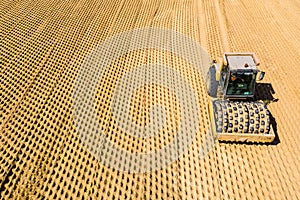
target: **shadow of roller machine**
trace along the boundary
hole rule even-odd
[[[212,130],[219,141],[252,142],[260,142],[265,143],[272,142],[276,138],[270,122],[270,113],[263,101],[256,101],[254,97],[256,81],[261,81],[264,77],[265,73],[257,69],[259,62],[255,53],[224,53],[222,58],[217,62],[214,60],[208,71],[206,80],[207,84],[207,91],[211,98],[209,108]]]

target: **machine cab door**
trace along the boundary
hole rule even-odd
[[[229,73],[228,69],[229,70],[228,66],[223,64],[222,69],[220,75],[220,81],[219,81],[222,91],[225,92],[224,90],[226,87],[228,77],[227,79],[227,77]]]

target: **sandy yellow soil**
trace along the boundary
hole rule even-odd
[[[300,46],[300,4],[298,0],[170,0],[166,1],[120,0],[0,0],[0,197],[4,199],[51,199],[55,198],[78,199],[122,199],[126,198],[137,199],[296,199],[300,197],[300,132],[299,128],[300,108],[299,80]],[[156,102],[168,108],[166,128],[159,134],[147,139],[137,139],[120,133],[120,129],[112,121],[110,102],[116,83],[124,73],[142,64],[156,63],[167,64],[182,74],[191,86],[198,92],[199,102],[200,128],[192,144],[185,153],[169,165],[158,170],[145,173],[127,173],[105,166],[84,146],[79,136],[74,122],[72,94],[78,71],[84,60],[97,45],[118,33],[144,27],[162,28],[182,33],[190,37],[205,49],[212,58],[218,58],[224,51],[245,52],[256,52],[261,62],[260,69],[266,72],[266,76],[259,89],[259,96],[266,99],[279,98],[278,102],[269,104],[269,108],[275,120],[274,127],[278,136],[272,145],[254,144],[216,143],[212,150],[203,158],[199,156],[199,150],[203,140],[203,134],[209,126],[207,107],[208,98],[203,79],[199,77],[189,62],[171,53],[152,49],[147,49],[131,52],[115,60],[99,81],[95,98],[99,124],[111,141],[130,152],[144,153],[160,149],[172,141],[176,134],[180,109],[175,95],[167,88],[151,84],[141,88],[133,94],[131,107],[132,121],[141,126],[149,121],[149,107]]]

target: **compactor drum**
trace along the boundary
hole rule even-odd
[[[270,122],[270,113],[265,104],[261,101],[254,101],[256,80],[262,80],[265,73],[258,70],[259,61],[254,53],[224,53],[222,59],[218,62],[214,61],[207,74],[207,92],[211,97],[211,101],[209,105],[210,114],[210,118],[212,122],[212,130],[216,137],[221,141],[255,142],[273,142],[275,135]]]

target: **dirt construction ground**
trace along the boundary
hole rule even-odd
[[[300,67],[300,2],[296,0],[170,0],[164,1],[126,0],[0,0],[0,192],[1,199],[140,199],[300,199],[300,122],[300,93]],[[122,38],[117,41],[119,45],[100,59],[94,51],[100,45],[99,51],[104,51],[101,44],[119,33],[134,30],[147,30],[151,33],[149,27],[158,30],[167,30],[186,35],[208,52],[210,58],[216,58],[224,52],[256,52],[261,62],[260,69],[266,72],[266,77],[258,87],[258,96],[264,100],[279,99],[268,106],[274,118],[272,122],[277,136],[272,144],[216,143],[212,146],[203,144],[209,125],[207,104],[209,99],[205,89],[205,82],[192,63],[178,54],[154,48],[135,49],[117,57],[104,70],[95,85],[96,91],[93,99],[98,125],[90,126],[90,121],[78,125],[78,119],[90,119],[88,110],[79,116],[74,111],[74,105],[89,105],[82,100],[88,96],[89,81],[96,72],[89,70],[82,74],[83,82],[79,80],[82,66],[100,66],[123,48],[137,47],[139,41],[134,37],[123,43]],[[137,161],[135,168],[120,170],[112,165],[128,158],[118,151],[105,151],[105,144],[112,143],[124,152],[133,155],[150,154],[168,146],[177,138],[182,127],[186,127],[185,134],[197,131],[187,149],[181,154],[182,144],[178,142],[166,159],[154,160],[154,167],[170,158],[171,161],[153,170],[146,167],[153,164],[151,158],[144,169]],[[134,90],[129,98],[129,117],[122,117],[126,110],[114,101],[115,95],[124,94],[142,79],[126,78],[129,73],[136,75],[143,74],[147,84]],[[150,127],[151,123],[155,125],[148,131],[157,130],[161,132],[147,137],[138,137],[125,133],[132,127]],[[184,96],[190,87],[195,92],[196,106],[186,110],[181,106],[194,103],[181,104],[180,93]],[[83,130],[94,130],[95,126],[104,133],[105,139],[86,138],[78,133]],[[170,70],[175,84],[179,73],[180,84],[188,84],[179,90],[168,83]],[[97,157],[99,148],[108,157],[110,165]],[[160,118],[153,115],[154,109],[166,119],[162,122],[152,121]],[[153,70],[137,66],[154,65],[156,62],[161,64]],[[178,51],[195,53],[184,48],[189,44],[183,42]],[[78,81],[86,87],[74,91]],[[90,148],[89,144],[96,144],[97,149]],[[185,102],[192,102],[194,98],[188,98]],[[116,122],[119,116],[123,124]],[[206,152],[201,150],[203,146],[207,147]],[[164,84],[153,83],[147,79]],[[179,124],[185,120],[187,125]],[[170,66],[163,69],[162,65]],[[74,98],[74,92],[79,96]]]

